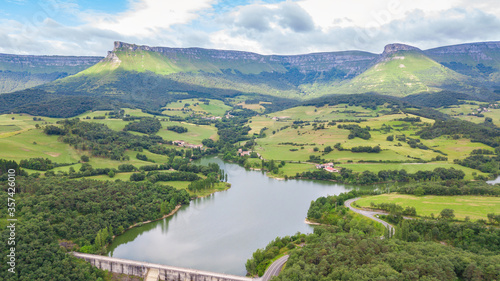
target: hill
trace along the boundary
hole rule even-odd
[[[500,42],[482,42],[440,47],[424,51],[427,56],[453,70],[462,74],[478,78],[483,78],[487,81],[494,82],[498,82],[500,77]]]
[[[288,56],[278,55],[262,55],[249,52],[191,48],[149,47],[115,41],[113,49],[103,60],[75,74],[40,86],[32,90],[16,92],[2,99],[9,104],[0,108],[0,112],[23,112],[29,107],[31,113],[43,115],[37,108],[47,108],[48,104],[61,100],[70,106],[72,97],[92,101],[91,109],[113,109],[101,105],[110,103],[124,107],[136,107],[159,113],[166,104],[180,99],[203,98],[224,100],[242,95],[252,99],[256,97],[261,101],[274,106],[307,100],[333,94],[375,93],[398,97],[420,94],[419,101],[427,94],[437,95],[444,91],[454,93],[454,101],[465,95],[469,99],[489,100],[497,96],[493,91],[500,82],[500,77],[498,73],[500,57],[499,43],[476,43],[445,47],[423,51],[415,47],[402,44],[388,44],[381,55],[358,51],[330,52]],[[69,69],[69,59],[46,69],[46,73],[57,67]],[[83,67],[90,60],[73,66]],[[73,108],[65,112],[82,112]]]
[[[154,80],[168,80],[178,86],[169,86],[165,88],[165,93],[176,91],[191,91],[193,87],[213,88],[249,93],[255,93],[289,98],[302,99],[306,98],[298,86],[303,84],[327,81],[342,81],[358,75],[368,68],[378,55],[359,51],[353,51],[286,56],[271,55],[267,56],[253,53],[237,51],[214,50],[198,48],[173,48],[141,46],[120,42],[115,42],[114,49],[99,63],[73,76],[62,79],[47,87],[52,91],[58,91],[71,89],[85,92],[96,91],[106,94],[127,94],[139,88],[132,85],[126,88],[120,83],[126,75],[129,80],[134,73],[137,83],[141,84],[145,81]],[[166,84],[166,81],[159,81],[154,83]]]
[[[473,87],[467,84],[469,78],[452,70],[430,58],[418,48],[401,44],[392,44],[386,46],[383,52],[373,66],[358,76],[334,90],[340,92],[375,92],[388,95],[397,96],[404,96],[424,92],[436,92],[444,89],[451,90],[462,90],[469,91],[474,90]]]

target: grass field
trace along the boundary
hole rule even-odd
[[[23,159],[36,158],[38,157],[47,158],[59,163],[73,163],[78,162],[81,153],[74,149],[72,147],[57,140],[57,136],[47,136],[39,129],[30,129],[8,137],[0,138],[1,158],[9,160],[14,160],[18,162]]]
[[[386,194],[374,196],[364,197],[356,201],[359,206],[366,207],[370,207],[370,202],[374,202],[375,204],[384,203],[394,203],[406,207],[406,206],[415,207],[418,216],[429,216],[432,214],[437,217],[442,210],[446,208],[453,209],[457,219],[463,219],[467,216],[471,219],[487,219],[487,213],[500,213],[500,197],[476,196],[417,196],[392,193],[390,194]]]
[[[360,123],[341,123],[345,124],[356,124],[362,127],[370,126],[371,139],[365,140],[360,138],[348,139],[349,130],[336,128],[338,126],[328,126],[326,122],[320,123],[325,125],[325,129],[317,130],[311,125],[303,125],[294,129],[291,125],[294,119],[276,120],[263,116],[254,117],[249,124],[253,130],[249,133],[259,133],[262,128],[267,128],[265,138],[257,139],[257,145],[254,149],[266,159],[293,161],[307,161],[310,155],[320,156],[325,159],[343,163],[363,161],[419,161],[418,159],[429,162],[434,158],[445,154],[448,159],[445,164],[452,164],[454,159],[461,159],[467,157],[473,149],[492,149],[482,143],[473,143],[466,139],[455,140],[449,137],[445,136],[431,140],[421,140],[417,134],[423,127],[432,124],[434,120],[421,117],[421,122],[412,123],[396,120],[403,118],[416,116],[401,114],[384,115],[372,118]],[[411,148],[408,142],[395,140],[391,141],[386,140],[389,135],[396,136],[404,135],[408,138],[417,139],[430,149]],[[353,153],[346,150],[359,146],[376,146],[377,144],[382,149],[381,153]],[[341,151],[335,150],[325,155],[321,153],[327,145],[332,147],[339,142],[345,150]],[[291,142],[305,146],[284,145],[283,142]],[[313,152],[314,147],[318,148],[320,152]],[[295,118],[301,115],[289,114]],[[285,115],[277,114],[278,116],[285,117]],[[471,172],[467,172],[470,177]]]
[[[493,123],[497,126],[500,126],[500,108],[495,108],[489,107],[490,103],[483,103],[474,101],[473,104],[464,104],[438,108],[439,111],[463,120],[469,121],[475,123],[483,123],[486,117],[491,118]],[[486,108],[488,111],[480,111],[485,117],[479,117],[476,115],[467,115],[470,114],[477,114],[479,108]]]
[[[181,116],[183,116],[194,113],[209,116],[224,116],[225,112],[231,108],[230,106],[226,105],[223,101],[211,99],[208,105],[198,99],[186,99],[171,103],[167,104],[164,108],[163,114]],[[190,104],[187,107],[186,104]],[[181,111],[183,109],[186,111]]]
[[[201,144],[203,139],[209,139],[218,140],[217,130],[214,126],[204,125],[198,125],[189,123],[181,122],[165,121],[161,121],[162,129],[156,134],[167,140],[175,141],[176,140],[182,140],[191,144]],[[188,132],[182,133],[180,134],[166,129],[167,127],[173,125],[181,126],[188,129]]]
[[[375,110],[365,109],[359,106],[350,106],[346,104],[338,104],[340,105],[319,107],[311,106],[300,106],[277,112],[268,115],[272,117],[285,118],[289,118],[293,120],[311,121],[318,120],[350,119],[351,120],[362,119],[376,117],[379,109]]]

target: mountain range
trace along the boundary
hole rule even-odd
[[[81,97],[105,99],[149,109],[156,110],[166,102],[182,97],[199,96],[217,98],[225,98],[243,94],[282,99],[303,100],[334,94],[375,93],[399,97],[417,94],[450,91],[468,95],[473,98],[488,99],[500,85],[500,42],[469,43],[424,50],[404,44],[388,44],[381,54],[358,51],[330,52],[295,55],[262,55],[249,52],[191,48],[150,47],[115,41],[114,47],[105,58],[93,57],[48,57],[0,55],[0,70],[4,73],[28,73],[28,82],[17,78],[17,84],[0,82],[0,89],[4,92],[41,85],[31,89],[0,96],[11,102],[9,109],[30,106],[27,102],[36,103],[59,99],[66,100],[70,97]],[[38,75],[44,75],[45,79],[37,79]]]
[[[67,56],[44,56],[22,55],[0,54],[0,93],[12,92],[44,84],[71,75],[75,74],[99,62],[103,57],[89,57]]]

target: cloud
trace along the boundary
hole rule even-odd
[[[281,9],[282,9],[279,22],[282,26],[287,27],[291,29],[295,32],[308,32],[314,30],[314,23],[310,15],[297,4],[287,2],[281,5]]]
[[[239,10],[238,14],[234,16],[235,18],[234,24],[239,27],[247,29],[252,29],[261,32],[269,31],[270,27],[269,22],[273,15],[272,11],[268,7],[257,5],[251,5],[243,7]]]
[[[116,14],[111,14],[91,12],[82,13],[82,19],[87,22],[93,27],[117,32],[123,35],[132,36],[145,37],[153,35],[159,31],[165,30],[176,24],[186,24],[198,17],[197,12],[205,9],[209,9],[214,0],[192,0],[174,1],[152,0],[143,0],[139,1],[132,1],[130,9],[124,12]]]
[[[271,4],[254,1],[232,6],[222,10],[213,8],[216,0],[163,1],[159,0],[131,0],[126,11],[114,14],[78,10],[71,0],[67,0],[63,10],[82,21],[71,26],[58,21],[57,13],[39,21],[0,20],[0,52],[9,53],[41,54],[90,55],[104,56],[116,40],[145,45],[175,47],[197,47],[240,50],[268,54],[295,54],[326,51],[359,50],[381,53],[385,44],[397,42],[406,43],[424,49],[438,46],[475,41],[500,40],[500,7],[492,0],[442,0],[437,2],[433,0],[406,1],[398,0],[297,0]]]

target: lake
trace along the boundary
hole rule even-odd
[[[201,164],[216,163],[228,174],[228,182],[233,185],[229,190],[216,193],[208,197],[192,200],[189,206],[184,206],[173,216],[132,229],[114,239],[108,255],[114,257],[217,272],[245,276],[245,263],[258,248],[263,248],[278,236],[292,235],[298,232],[311,233],[314,229],[304,222],[311,201],[322,196],[340,194],[353,188],[331,182],[300,180],[281,180],[270,178],[259,171],[246,170],[237,164],[227,163],[217,158],[205,158],[197,163]]]

